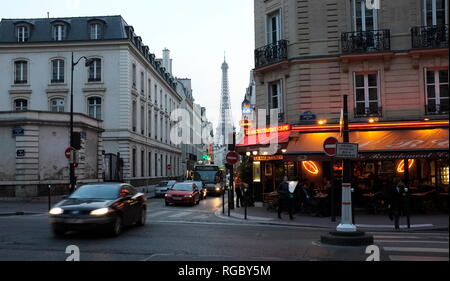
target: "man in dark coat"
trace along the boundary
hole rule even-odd
[[[399,218],[403,211],[405,198],[406,196],[407,190],[405,185],[400,178],[395,178],[394,183],[389,193],[389,215],[392,221],[393,219],[394,221],[396,231],[400,228],[399,225]]]
[[[280,220],[281,218],[282,209],[287,208],[289,213],[290,219],[293,220],[292,209],[292,201],[290,198],[290,196],[288,179],[285,175],[283,182],[281,182],[277,190],[280,197],[280,198],[278,206],[278,216]]]

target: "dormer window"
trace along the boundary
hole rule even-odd
[[[103,25],[100,23],[92,23],[90,26],[90,36],[91,40],[98,40],[103,38]]]
[[[63,24],[55,24],[53,27],[53,39],[56,41],[62,41],[66,39],[66,26]]]
[[[29,36],[29,27],[27,26],[22,25],[17,27],[17,38],[18,42],[28,42]]]

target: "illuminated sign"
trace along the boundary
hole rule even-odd
[[[255,156],[253,157],[254,161],[271,161],[282,160],[284,159],[283,155],[272,155],[268,156]]]
[[[241,121],[240,119],[239,125],[240,123],[240,127],[248,127],[253,125],[251,121],[247,119],[242,119]]]
[[[246,99],[242,104],[242,114],[246,115],[247,114],[251,114],[253,111],[253,107],[251,103]]]
[[[320,170],[314,161],[303,161],[302,164],[303,168],[310,174],[314,175],[318,175]]]
[[[282,132],[291,131],[292,127],[290,124],[285,124],[287,125],[283,125],[271,127],[262,128],[249,130],[246,130],[245,133],[248,137],[248,135],[253,135],[273,133]]]
[[[398,164],[396,169],[398,173],[404,173],[405,171],[404,166],[404,162],[402,159]],[[413,159],[408,159],[408,169],[411,169],[413,166],[415,162],[415,160]]]

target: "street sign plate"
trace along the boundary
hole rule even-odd
[[[336,154],[336,146],[339,140],[334,137],[330,137],[325,140],[323,145],[325,154],[329,156],[335,156]]]
[[[358,157],[358,144],[356,143],[338,143],[337,146],[336,153],[336,157],[340,158],[349,159],[353,159]]]

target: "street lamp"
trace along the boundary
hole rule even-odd
[[[74,62],[74,54],[72,51],[71,68],[71,91],[70,98],[71,96],[70,111],[70,146],[72,149],[74,145],[73,128],[73,103],[74,105],[73,98],[73,85],[74,69],[77,64],[82,60],[80,59],[85,59],[85,66],[88,67],[92,65],[94,61],[93,59],[89,59],[84,56],[80,57],[78,61]],[[70,193],[74,192],[75,188],[75,170],[74,163],[70,163]]]

